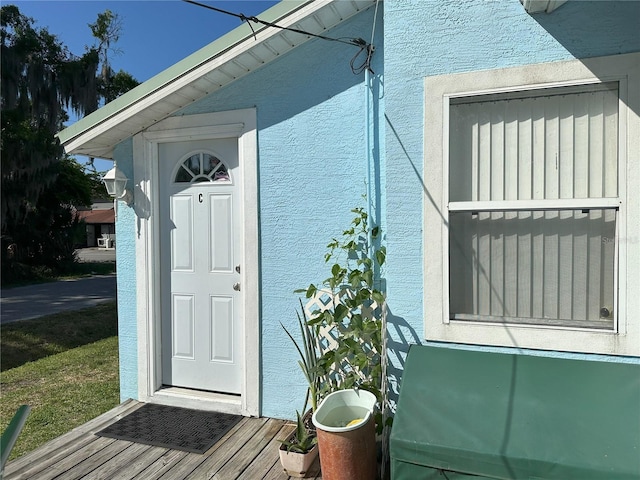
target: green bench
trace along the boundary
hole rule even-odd
[[[474,478],[505,479],[594,480],[640,480],[640,365],[485,352],[428,346],[411,346],[406,362],[400,394],[390,440],[391,480],[470,480]]]

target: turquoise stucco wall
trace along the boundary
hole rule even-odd
[[[323,258],[328,242],[348,227],[352,217],[351,208],[366,205],[361,197],[367,190],[367,139],[365,133],[367,123],[373,133],[381,123],[365,116],[366,91],[363,74],[354,75],[349,64],[358,49],[352,46],[315,39],[178,113],[184,115],[256,107],[258,135],[260,265],[251,267],[260,269],[261,321],[261,411],[264,416],[295,419],[295,410],[303,407],[306,385],[297,363],[297,354],[281,327],[280,322],[297,332],[296,311],[298,295],[292,291],[323,280],[330,275]],[[135,285],[135,250],[136,220],[131,210],[121,206],[118,227],[119,294],[121,349],[121,397],[137,396],[137,371],[135,323],[135,293],[130,286]],[[333,37],[360,37],[370,39],[374,14],[370,8],[326,33]],[[117,152],[118,166],[132,178],[131,142],[125,142]],[[382,14],[377,29],[379,55],[374,58],[373,68],[378,74],[382,72]],[[380,162],[376,161],[371,175],[379,183],[381,179]],[[370,144],[380,152],[379,139]],[[379,199],[379,189],[374,189],[374,197]]]
[[[400,376],[407,343],[424,341],[423,317],[430,313],[423,311],[423,250],[430,247],[423,244],[423,229],[422,203],[426,194],[423,183],[424,78],[428,76],[630,52],[640,50],[640,32],[637,27],[640,16],[640,2],[569,2],[551,14],[528,15],[518,0],[485,1],[475,0],[388,0],[384,2],[385,30],[384,69],[386,129],[385,133],[387,170],[385,193],[386,207],[389,212],[402,212],[402,215],[389,215],[387,219],[387,266],[386,275],[390,312],[390,341],[394,352],[391,356],[395,381]],[[601,360],[626,361],[615,357],[577,356]]]
[[[133,208],[128,207],[124,202],[119,201],[117,208],[116,230],[117,234],[116,241],[117,286],[120,384],[120,396],[122,401],[131,398],[137,398],[137,371],[138,365],[137,348],[136,287],[135,251],[135,225],[137,225],[137,219]],[[127,140],[116,147],[114,153],[118,166],[129,179],[133,178],[133,157],[132,140]]]
[[[292,291],[329,276],[323,257],[328,242],[348,225],[353,207],[362,205],[368,161],[372,168],[374,215],[383,228],[387,250],[385,278],[388,295],[392,388],[396,390],[408,344],[424,342],[423,259],[422,203],[425,193],[423,185],[423,81],[426,76],[628,52],[640,50],[636,20],[640,15],[640,2],[569,2],[552,14],[528,15],[518,0],[384,0],[384,31],[380,12],[376,29],[373,86],[369,114],[365,113],[367,90],[364,85],[364,74],[353,75],[348,63],[357,50],[342,44],[313,40],[179,113],[192,114],[255,107],[257,111],[258,138],[260,258],[261,332],[261,414],[281,418],[292,418],[303,403],[305,386],[295,353],[278,322],[294,328],[297,297]],[[120,205],[118,224],[119,309],[122,398],[137,397],[137,355],[134,245],[137,221],[132,210]],[[374,13],[372,8],[326,33],[334,37],[370,37]],[[132,144],[128,140],[115,151],[119,166],[132,178]],[[617,357],[573,355],[603,361],[626,361]],[[367,151],[367,126],[371,135]]]

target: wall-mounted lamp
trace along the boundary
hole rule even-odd
[[[115,166],[105,174],[102,179],[108,194],[112,197],[123,201],[130,206],[133,201],[133,194],[131,190],[127,188],[128,177],[123,172]]]

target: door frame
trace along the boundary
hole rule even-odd
[[[133,137],[133,154],[136,216],[138,220],[136,228],[136,260],[138,383],[138,396],[141,401],[166,404],[252,416],[260,416],[260,354],[258,198],[257,165],[257,127],[255,108],[232,111],[169,117]],[[240,322],[243,345],[242,351],[243,363],[240,396],[206,392],[174,387],[162,388],[161,332],[161,313],[160,254],[160,222],[154,215],[159,209],[159,144],[192,140],[205,140],[230,137],[238,138],[238,158],[241,171],[240,200],[242,230],[240,234],[244,239],[241,278],[244,317]]]

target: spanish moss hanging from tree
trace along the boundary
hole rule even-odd
[[[55,253],[45,246],[66,237],[77,222],[70,213],[73,205],[85,205],[91,203],[91,186],[74,188],[70,191],[59,191],[71,188],[68,182],[57,181],[61,175],[78,178],[73,162],[63,161],[66,157],[55,135],[68,119],[66,108],[81,117],[97,109],[100,104],[115,98],[138,84],[136,80],[125,72],[112,73],[108,56],[120,33],[120,18],[108,10],[98,16],[96,23],[89,26],[95,39],[95,45],[87,48],[82,56],[74,56],[48,29],[37,27],[33,19],[22,15],[15,5],[6,5],[0,9],[1,109],[1,203],[3,280],[14,271],[13,266],[38,265],[55,262],[58,257],[73,257],[73,240],[60,247],[65,251]]]

